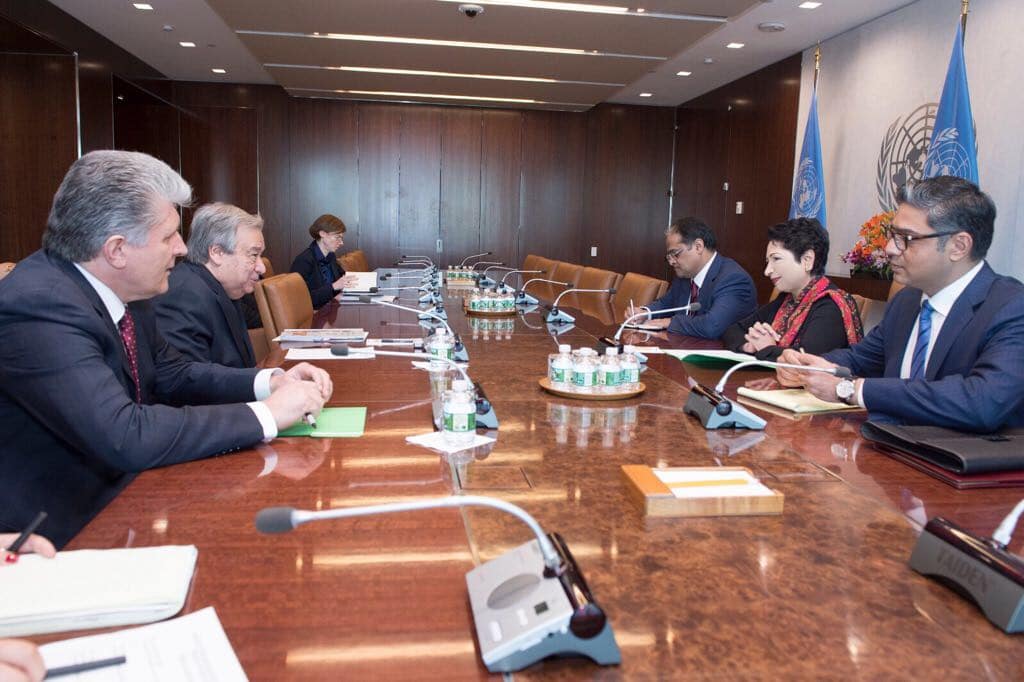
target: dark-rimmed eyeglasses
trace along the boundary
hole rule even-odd
[[[884,233],[887,239],[892,241],[896,249],[901,252],[905,251],[913,241],[926,239],[937,238],[956,234],[960,231],[954,231],[938,232],[925,235],[909,234],[897,231],[889,227]]]
[[[686,247],[679,247],[670,251],[665,254],[665,258],[667,262],[671,263],[676,260],[681,253],[688,250]]]

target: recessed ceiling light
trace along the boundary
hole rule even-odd
[[[251,30],[236,30],[236,34],[296,38],[308,38],[368,42],[483,49],[560,54],[587,55],[659,61],[665,61],[668,57],[616,53],[591,50],[512,44],[431,39],[391,36],[384,36],[360,34],[282,32]]]
[[[194,42],[186,41],[182,41],[178,44],[182,47],[196,47],[196,45]]]
[[[531,104],[544,103],[533,99],[475,96],[434,93],[403,92],[391,91],[350,90],[332,90],[332,92],[343,94],[353,94],[395,97],[443,99],[497,102],[503,102],[527,104]]]
[[[225,69],[221,68],[212,68],[211,71],[216,74],[226,74],[227,72]]]
[[[264,67],[299,69],[340,71],[397,75],[403,75],[476,79],[546,83],[555,83],[589,85],[623,87],[625,83],[599,82],[524,76],[466,73],[423,70],[385,68],[379,67],[334,66],[303,65],[276,63],[265,63]]]
[[[692,72],[688,71],[679,71],[675,74],[678,76],[683,76],[683,77],[692,75]]]
[[[746,43],[735,42],[731,42],[726,45],[727,48],[734,49],[740,49],[744,47]]]
[[[147,3],[133,3],[133,5],[136,9],[150,11],[154,10],[154,8],[151,4]]]
[[[649,92],[643,92],[638,95],[641,97],[645,97],[645,98],[654,96],[653,95],[653,94]]]
[[[648,12],[643,8],[631,9],[627,6],[618,6],[577,2],[565,2],[549,0],[477,0],[475,4],[490,6],[505,6],[547,10],[603,14],[610,14],[622,16],[637,16],[654,18],[723,23],[727,22],[727,17],[714,15],[672,13],[668,12]],[[439,0],[445,2],[463,3],[463,0]]]
[[[815,9],[821,6],[823,4],[820,2],[816,2],[808,1],[800,4],[797,8],[806,9]]]

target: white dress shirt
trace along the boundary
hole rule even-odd
[[[275,374],[284,373],[280,368],[274,369],[265,369],[258,372],[254,380],[254,393],[256,401],[247,403],[259,421],[264,433],[264,440],[268,441],[276,437],[278,432],[276,423],[270,410],[262,401],[271,395],[270,378]],[[79,264],[75,262],[75,266],[98,295],[103,303],[116,328],[126,312],[126,306],[108,286],[89,272]]]

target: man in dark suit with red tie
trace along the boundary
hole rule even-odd
[[[841,366],[851,369],[854,379],[841,379],[825,373],[779,370],[780,381],[787,385],[804,385],[814,396],[834,402],[840,400],[867,407],[872,419],[915,425],[932,425],[967,431],[990,432],[1004,426],[1024,426],[1024,286],[1014,278],[998,275],[984,260],[993,238],[996,208],[990,197],[968,180],[942,175],[901,189],[886,248],[896,281],[907,286],[890,301],[882,321],[861,343],[819,357],[787,349],[779,361],[824,367]]]
[[[39,530],[62,547],[142,470],[224,453],[268,439],[307,414],[317,414],[333,390],[328,374],[305,363],[287,371],[244,369],[187,361],[160,336],[148,299],[164,292],[176,258],[187,253],[179,232],[178,207],[191,201],[191,188],[177,173],[156,158],[136,152],[96,151],[74,162],[55,195],[41,249],[24,260],[0,285],[0,478],[4,483],[4,500],[0,507],[0,531],[23,529],[41,509],[50,515]]]
[[[169,343],[190,360],[215,363],[232,367],[255,367],[256,360],[239,300],[250,293],[265,270],[261,257],[264,247],[262,218],[229,204],[214,203],[202,206],[194,214],[190,229],[186,259],[177,265],[170,274],[168,291],[152,300],[159,331]]]
[[[709,226],[698,218],[688,217],[675,220],[666,231],[666,259],[676,274],[666,294],[645,308],[651,313],[650,325],[666,328],[671,332],[704,338],[717,339],[735,322],[752,314],[756,308],[756,291],[751,277],[737,262],[718,253],[715,235]],[[658,310],[682,307],[695,302],[701,303],[697,312],[686,311],[658,316]]]

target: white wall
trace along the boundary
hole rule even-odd
[[[939,102],[961,5],[960,0],[920,0],[913,4],[821,43],[822,63],[818,86],[819,110],[831,249],[829,273],[846,274],[849,267],[839,259],[853,245],[861,223],[882,210],[876,185],[881,147],[891,124],[927,102]],[[1024,38],[1024,3],[1020,0],[971,0],[964,52],[977,134],[980,187],[994,199],[998,209],[994,242],[987,259],[997,271],[1024,279],[1024,235],[1024,188]],[[798,157],[813,82],[814,48],[804,51],[799,122],[794,161]]]

